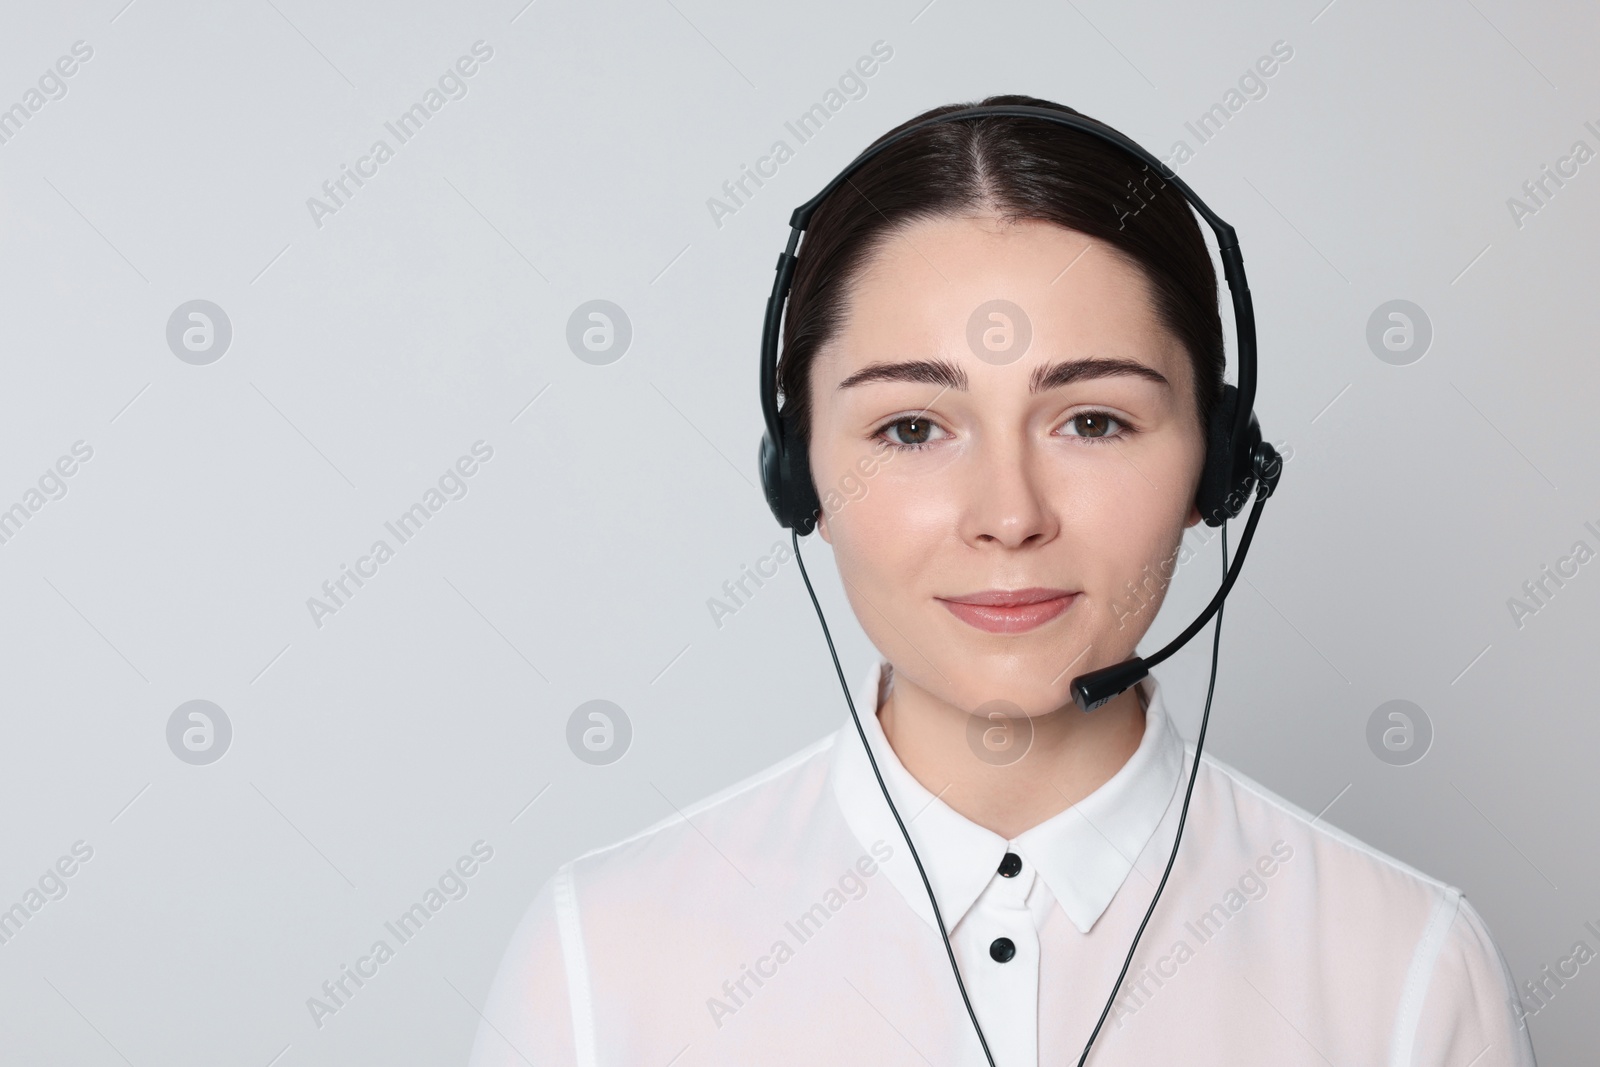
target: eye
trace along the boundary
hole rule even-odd
[[[938,427],[924,415],[899,417],[884,425],[873,435],[875,439],[880,439],[893,448],[906,451],[915,451],[926,447],[938,439],[931,436]]]
[[[1124,422],[1109,412],[1096,410],[1077,413],[1068,419],[1064,426],[1076,426],[1079,432],[1068,435],[1083,438],[1089,443],[1101,443],[1115,441],[1127,436],[1132,432]]]

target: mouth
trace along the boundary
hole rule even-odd
[[[1034,587],[1020,590],[989,590],[965,596],[936,598],[956,617],[976,628],[991,633],[1023,633],[1043,625],[1066,611],[1080,594],[1060,589]]]

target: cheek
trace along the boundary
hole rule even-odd
[[[1064,514],[1064,521],[1071,524],[1072,536],[1089,568],[1083,576],[1103,604],[1127,597],[1127,583],[1132,582],[1147,595],[1158,590],[1162,596],[1176,566],[1172,558],[1182,537],[1193,502],[1188,456],[1163,467],[1145,466],[1153,485],[1137,474],[1105,488],[1102,503],[1073,508]],[[1195,476],[1198,472],[1198,461],[1193,462]]]
[[[860,478],[858,490],[853,496],[841,492],[828,522],[838,569],[852,582],[865,588],[905,588],[910,583],[923,584],[937,561],[935,552],[953,535],[960,506],[948,488],[935,481],[904,477],[905,470],[893,470],[894,464],[905,460],[897,456],[868,477]]]
[[[1125,584],[1131,580],[1137,584],[1146,571],[1154,573],[1160,560],[1170,553],[1182,527],[1169,506],[1157,506],[1157,502],[1125,500],[1121,509],[1114,514],[1098,516],[1079,527],[1075,538],[1091,568],[1083,577],[1093,585],[1089,591],[1107,598],[1123,595]]]

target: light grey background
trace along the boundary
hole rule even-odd
[[[811,608],[792,563],[719,629],[706,601],[782,538],[756,488],[758,324],[790,213],[876,135],[926,107],[1011,91],[1050,97],[1107,120],[1163,157],[1180,138],[1198,151],[1179,171],[1240,234],[1256,303],[1263,373],[1257,408],[1269,438],[1294,450],[1226,618],[1210,750],[1307,809],[1469,894],[1521,979],[1535,978],[1600,926],[1594,667],[1600,561],[1589,563],[1519,629],[1506,602],[1600,523],[1595,344],[1600,162],[1589,162],[1519,227],[1507,202],[1581,140],[1600,150],[1595,8],[1498,0],[1191,4],[902,2],[760,5],[673,0],[614,3],[22,3],[11,0],[0,35],[0,107],[12,106],[79,40],[94,53],[0,148],[0,507],[11,507],[80,439],[94,454],[1,548],[0,908],[16,903],[80,839],[94,853],[0,950],[0,1062],[183,1064],[461,1063],[503,946],[537,886],[564,860],[636,830],[836,729],[846,712]],[[334,615],[313,623],[308,601],[480,439],[494,457]],[[314,1024],[308,1001],[481,839],[494,857],[335,1014]],[[334,214],[314,223],[306,201],[356,159],[480,39],[494,56]],[[1531,1021],[1543,1065],[1592,1062],[1600,966],[1588,964]],[[1392,767],[1367,747],[1368,716],[1395,698],[1424,708],[1435,734],[1424,760]],[[1368,316],[1394,298],[1423,307],[1435,334],[1422,360],[1395,367],[1368,348]],[[626,711],[632,748],[609,766],[579,761],[565,741],[571,711],[601,698]],[[567,348],[568,316],[595,298],[624,308],[634,335],[621,360],[593,366]],[[167,747],[168,717],[188,700],[214,701],[233,727],[223,758],[191,765]],[[232,322],[231,347],[209,366],[179,360],[165,338],[175,308],[212,300]],[[784,129],[880,39],[894,54],[806,145]],[[1186,131],[1278,40],[1294,53],[1208,144]],[[805,546],[853,682],[873,655],[843,599],[825,543]],[[782,137],[797,154],[719,227],[706,202]],[[1215,545],[1184,568],[1146,649],[1178,630],[1216,581]],[[1208,639],[1161,670],[1171,706],[1192,737],[1204,692]]]

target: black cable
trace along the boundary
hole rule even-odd
[[[1270,492],[1270,488],[1265,492],[1258,493],[1255,504],[1247,520],[1234,557],[1234,564],[1230,567],[1224,558],[1224,580],[1204,611],[1160,651],[1143,659],[1144,666],[1152,668],[1186,645],[1210,619],[1213,610],[1219,612],[1240,571],[1249,548],[1266,499]]]
[[[791,537],[800,570],[820,623],[853,719],[879,785],[915,862],[933,908],[934,915],[963,1001],[990,1067],[995,1067],[994,1060],[977,1019],[958,969],[949,938],[930,883],[907,830],[889,794],[856,710],[824,617],[801,556],[797,532],[791,527]]]
[[[803,579],[817,615],[853,720],[883,795],[909,849],[927,893],[960,994],[989,1066],[995,1067],[995,1062],[964,985],[935,896],[919,856],[885,784],[856,709],[821,608],[803,561],[796,531],[791,527],[791,539]],[[1223,606],[1219,602],[1216,606],[1212,663],[1205,706],[1175,839],[1164,873],[1125,958],[1124,963],[1105,1006],[1078,1062],[1078,1067],[1083,1067],[1111,1009],[1139,942],[1171,873],[1182,837],[1208,724],[1216,676]],[[1221,526],[1221,545],[1224,582],[1229,574],[1226,521]],[[1258,498],[1248,526],[1253,527],[1265,498]]]

